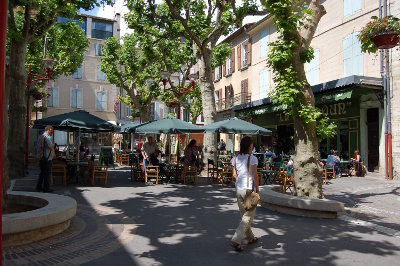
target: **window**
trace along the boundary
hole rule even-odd
[[[130,106],[126,105],[125,106],[125,113],[126,117],[132,116],[131,115],[131,110]]]
[[[102,56],[103,44],[96,44],[94,45],[95,55],[98,56]]]
[[[231,75],[232,73],[232,57],[230,57],[226,59],[226,75]]]
[[[190,68],[190,74],[195,74],[195,67],[194,66]]]
[[[58,105],[58,88],[57,88],[51,87],[53,88],[48,88],[49,98],[48,96],[47,105],[49,107],[57,107]]]
[[[78,88],[73,88],[71,91],[71,107],[74,108],[82,108],[82,90]]]
[[[96,93],[96,109],[98,110],[105,111],[106,109],[106,103],[107,101],[106,96],[106,92],[102,91]]]
[[[87,23],[86,17],[83,17],[78,19],[74,19],[63,17],[57,17],[57,23],[68,23],[72,21],[74,21],[78,26],[79,24],[84,32],[84,33],[86,37],[86,21]]]
[[[320,54],[319,49],[315,49],[314,52],[314,58],[309,62],[305,64],[305,68],[306,76],[308,83],[312,86],[320,83]]]
[[[92,38],[102,39],[106,39],[109,38],[113,36],[113,23],[111,22],[107,22],[93,19],[92,22]]]
[[[259,75],[260,79],[260,86],[259,84],[260,92],[260,99],[266,98],[268,97],[269,89],[269,73],[268,69],[265,69],[261,71]]]
[[[361,0],[344,0],[344,16],[345,18],[361,11]]]
[[[76,72],[72,74],[72,78],[77,79],[82,79],[82,67],[78,67],[76,70]]]
[[[217,80],[221,79],[220,67],[216,67],[215,70],[215,80]]]
[[[184,108],[183,111],[183,120],[187,122],[191,121],[190,120],[190,114],[188,109]]]
[[[268,28],[265,28],[260,34],[260,59],[264,59],[267,58],[268,50],[268,37],[269,33]]]
[[[358,39],[358,32],[355,32],[345,37],[343,41],[344,67],[344,76],[359,75],[363,75],[363,55],[361,49],[361,44]]]
[[[242,43],[241,46],[241,68],[243,68],[247,67],[247,43]]]
[[[105,81],[106,79],[105,73],[101,71],[100,65],[98,65],[97,68],[97,80],[101,81]]]

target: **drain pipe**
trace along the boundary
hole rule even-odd
[[[391,108],[390,77],[390,69],[389,54],[389,50],[387,49],[385,50],[386,74],[386,87],[387,109],[387,146],[388,168],[388,177],[391,181],[393,178],[393,174],[392,153],[392,138],[391,117]],[[388,14],[387,5],[387,0],[384,0],[384,14],[385,18]]]
[[[384,117],[385,137],[385,151],[384,155],[385,161],[385,177],[388,177],[388,136],[387,115],[387,104],[386,83],[386,78],[383,65],[384,66],[383,62],[384,58],[384,51],[381,49],[379,50],[380,54],[380,73],[382,78],[384,99],[384,105],[383,103],[384,111]],[[379,18],[382,18],[382,0],[379,0]]]

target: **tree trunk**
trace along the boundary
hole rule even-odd
[[[319,162],[318,139],[316,133],[316,122],[311,122],[307,123],[302,119],[294,117],[294,137],[295,151],[294,166],[295,172],[294,176],[295,180],[295,192],[297,196],[316,198],[323,198],[322,189],[322,171]],[[295,55],[294,68],[299,80],[304,81],[307,85],[304,86],[300,92],[300,97],[302,104],[315,106],[314,96],[311,87],[307,82],[303,64],[300,59],[300,50],[296,50]],[[296,107],[294,107],[294,115],[298,114]]]
[[[147,122],[151,120],[150,108],[149,110],[148,106],[140,106],[139,109],[140,114],[142,123],[145,122]]]
[[[201,56],[198,61],[199,63],[199,72],[200,88],[202,95],[203,114],[204,118],[205,125],[215,122],[216,118],[216,111],[214,91],[214,86],[212,80],[211,54],[211,49],[206,48],[202,50]],[[215,134],[213,133],[204,133],[204,155],[203,160],[212,159],[216,162],[216,146],[217,146]]]
[[[3,129],[3,167],[2,192],[3,192],[2,197],[2,209],[4,210],[6,206],[7,202],[7,191],[10,186],[10,181],[8,173],[9,167],[9,162],[7,154],[7,150],[8,128],[8,111],[10,87],[9,71],[9,67],[8,66],[6,70],[5,87],[4,96]]]
[[[26,107],[26,91],[27,79],[25,67],[26,57],[26,47],[27,45],[25,41],[20,41],[12,40],[10,50],[10,80],[9,84],[10,88],[9,106],[9,135],[13,137],[8,139],[8,146],[9,172],[9,178],[20,178],[24,177],[25,139]]]

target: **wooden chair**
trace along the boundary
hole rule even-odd
[[[208,158],[207,173],[208,181],[212,181],[213,182],[218,181],[218,169],[217,165],[215,165],[213,160],[209,159]]]
[[[331,176],[334,180],[335,178],[335,172],[334,167],[330,167],[332,168],[325,168],[323,174],[324,184],[327,184],[327,180],[328,176]]]
[[[184,168],[184,176],[183,174],[184,180],[184,184],[186,184],[189,180],[190,178],[193,182],[195,186],[197,182],[197,167],[195,166],[189,165],[185,165]]]
[[[235,184],[235,178],[233,176],[233,168],[228,166],[225,167],[224,166],[221,172],[221,176],[223,184],[224,183],[231,184],[233,187]]]
[[[141,163],[133,163],[131,166],[131,181],[135,180],[136,181],[144,181],[143,166]]]
[[[291,174],[287,174],[287,172],[284,173],[284,179],[283,190],[285,193],[288,189],[293,195],[294,191],[294,176]]]
[[[146,166],[145,171],[145,183],[146,185],[148,181],[153,178],[156,180],[156,184],[158,184],[159,166],[155,166],[149,165],[151,166]]]
[[[91,172],[92,180],[92,184],[94,187],[95,181],[95,179],[104,179],[104,185],[105,187],[107,183],[108,167],[109,166],[104,166],[100,164],[98,165],[93,164],[92,169],[91,171],[89,170]]]
[[[52,164],[51,173],[51,177],[50,181],[52,186],[54,183],[54,177],[61,177],[63,185],[65,186],[67,185],[66,176],[66,164],[62,162],[55,162]]]
[[[123,165],[129,165],[129,154],[124,153],[120,155],[120,163],[121,167]]]

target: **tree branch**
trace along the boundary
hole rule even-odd
[[[201,46],[201,42],[199,38],[196,35],[189,27],[187,24],[187,20],[186,20],[180,16],[180,15],[175,8],[175,7],[171,2],[171,0],[166,0],[166,2],[171,12],[172,16],[180,22],[184,28],[187,33],[190,37],[199,47]]]
[[[301,44],[302,50],[307,49],[308,49],[309,46],[314,36],[317,27],[319,22],[322,17],[322,16],[326,14],[326,11],[323,5],[320,4],[320,0],[312,0],[309,7],[311,9],[312,13],[310,20],[310,21],[305,20],[303,28],[300,33],[299,33],[302,39],[302,43]]]
[[[8,7],[8,27],[10,27],[10,29],[15,30],[16,30],[15,16],[13,7],[12,6],[11,2],[10,0]]]
[[[30,22],[30,6],[28,3],[25,7],[24,20],[24,26],[22,30],[22,35],[23,39],[27,40],[30,27],[31,23]]]

